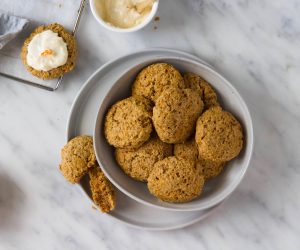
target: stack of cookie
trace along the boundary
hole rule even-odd
[[[206,181],[220,174],[224,167],[226,162],[236,157],[241,151],[243,144],[243,135],[241,125],[232,114],[223,110],[218,102],[217,95],[209,83],[196,74],[187,73],[182,76],[178,70],[171,65],[164,63],[156,63],[145,68],[137,75],[132,87],[132,96],[118,102],[110,108],[105,118],[104,133],[108,143],[115,147],[115,158],[119,165],[127,175],[139,181],[146,182],[150,192],[161,200],[169,202],[187,202],[196,198],[201,194]]]

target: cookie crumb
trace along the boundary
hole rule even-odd
[[[154,19],[154,21],[160,21],[160,17],[158,16],[157,15]]]

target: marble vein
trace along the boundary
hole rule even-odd
[[[216,1],[202,0],[161,0],[159,11],[160,21],[152,23],[143,30],[133,34],[116,34],[99,27],[87,5],[78,32],[79,60],[77,69],[67,77],[61,89],[54,94],[18,84],[0,77],[0,250],[10,250],[57,249],[164,249],[180,250],[185,249],[225,249],[300,250],[300,191],[300,156],[299,152],[300,128],[300,62],[299,58],[300,36],[300,0],[256,0]],[[255,148],[251,166],[245,178],[233,195],[208,218],[187,228],[168,232],[149,232],[130,228],[92,209],[90,204],[77,188],[66,183],[58,170],[60,148],[65,142],[65,128],[71,105],[78,91],[88,77],[102,64],[117,57],[148,47],[163,47],[179,49],[192,53],[209,62],[235,86],[247,102],[253,119],[255,131]],[[25,6],[20,1],[1,0],[0,8],[9,12],[31,17],[34,25],[41,21],[52,22],[54,15],[44,13],[44,9],[65,10],[65,16],[57,16],[56,20],[70,27],[74,17],[68,10],[76,8],[78,3],[72,0],[46,0],[40,1],[28,0]]]

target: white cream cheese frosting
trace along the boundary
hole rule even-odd
[[[96,3],[97,9],[102,17],[104,21],[113,26],[121,28],[130,28],[138,25],[143,22],[146,17],[148,16],[152,9],[153,4],[156,0],[97,0]]]
[[[58,36],[58,34],[50,30],[46,30],[34,36],[28,45],[27,54],[26,60],[28,65],[37,70],[46,71],[56,68],[65,64],[68,58],[68,54],[67,45],[62,38]]]

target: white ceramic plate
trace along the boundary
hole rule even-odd
[[[190,58],[201,62],[201,60],[193,56],[183,52],[165,49],[152,49],[142,51],[122,57],[106,64],[101,67],[88,79],[79,92],[72,106],[67,126],[67,141],[76,136],[86,134],[93,135],[94,127],[95,122],[100,105],[107,92],[116,81],[124,72],[127,69],[139,62],[150,59],[156,59],[167,56],[174,56],[184,58]],[[123,222],[131,226],[138,228],[152,230],[170,230],[185,227],[203,219],[217,207],[201,211],[186,212],[170,211],[160,209],[144,205],[134,200],[117,190],[117,206],[115,210],[108,215]],[[88,184],[88,178],[86,177],[80,182],[79,187],[88,198],[92,202]]]

